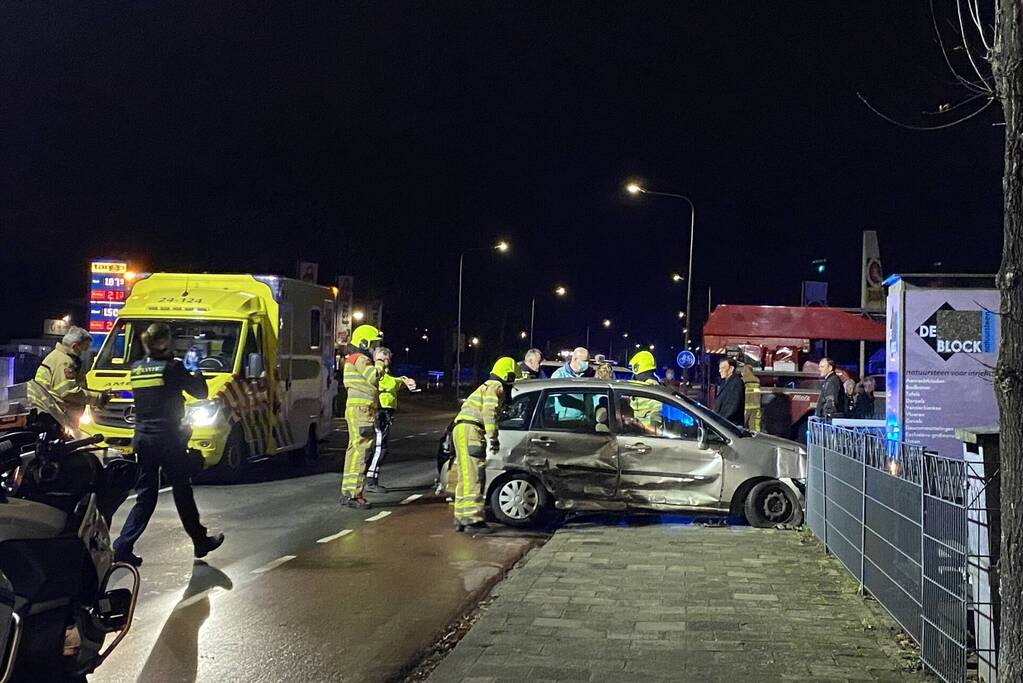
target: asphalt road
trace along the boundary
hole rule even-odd
[[[143,558],[141,595],[132,631],[90,681],[385,681],[397,675],[439,636],[447,625],[467,610],[526,552],[537,537],[506,530],[485,538],[453,533],[449,505],[432,495],[437,441],[453,411],[426,396],[407,401],[392,430],[392,451],[380,477],[392,492],[370,497],[377,505],[364,511],[340,507],[338,470],[347,434],[333,435],[314,471],[300,469],[283,456],[254,464],[240,485],[196,487],[196,498],[206,526],[226,533],[225,545],[202,562],[192,560],[191,544],[180,525],[169,493],[162,494],[156,514],[135,550]],[[115,534],[130,507],[130,500],[115,517]]]

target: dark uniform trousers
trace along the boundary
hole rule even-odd
[[[114,550],[119,553],[130,553],[147,526],[155,510],[158,499],[161,468],[172,488],[173,499],[184,529],[195,543],[206,539],[207,529],[201,524],[190,480],[190,462],[187,455],[187,443],[182,433],[140,433],[136,431],[133,443],[139,466],[139,477],[136,484],[137,496],[135,504],[129,514],[119,537],[114,543]]]

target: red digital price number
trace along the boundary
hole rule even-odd
[[[124,302],[127,295],[125,291],[107,290],[92,290],[90,296],[92,301]]]
[[[89,332],[108,333],[112,330],[114,324],[114,320],[109,320],[95,319],[89,322]]]

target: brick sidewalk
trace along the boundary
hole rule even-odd
[[[529,681],[710,681],[835,680],[922,681],[931,679],[908,671],[916,660],[898,649],[893,623],[876,604],[865,602],[841,567],[798,532],[731,527],[656,524],[635,526],[569,525],[538,549],[494,591],[495,598],[479,621],[430,677],[431,683]]]

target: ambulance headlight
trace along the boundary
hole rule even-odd
[[[213,425],[217,420],[220,414],[221,406],[219,402],[215,400],[210,400],[206,401],[200,401],[192,404],[187,407],[185,417],[188,424],[193,427],[208,427]]]

